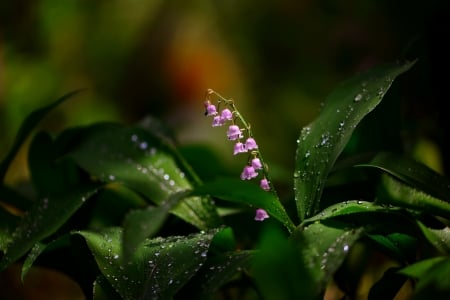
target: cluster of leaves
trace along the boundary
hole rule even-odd
[[[357,75],[337,87],[327,100],[319,116],[310,124],[302,129],[298,142],[294,175],[294,194],[296,210],[291,211],[274,194],[265,192],[252,183],[224,176],[208,182],[200,178],[167,129],[153,118],[132,126],[108,123],[98,123],[84,127],[70,128],[55,136],[43,131],[33,134],[29,149],[28,164],[34,193],[28,197],[3,183],[0,187],[0,272],[14,264],[21,263],[23,280],[34,264],[43,264],[62,253],[63,259],[53,264],[76,279],[87,296],[96,299],[169,299],[188,296],[198,299],[212,299],[218,293],[227,292],[229,297],[240,297],[272,299],[321,299],[333,279],[348,296],[354,293],[347,285],[344,264],[357,244],[363,240],[398,263],[390,269],[368,291],[369,299],[393,298],[407,281],[414,283],[413,294],[416,299],[449,293],[450,285],[445,275],[450,271],[450,232],[447,227],[450,219],[450,180],[404,155],[384,152],[342,160],[340,156],[360,121],[378,105],[396,77],[409,70],[415,62],[383,65]],[[242,211],[246,207],[263,208],[272,216],[259,242],[247,247],[236,236],[247,230],[246,225],[232,228],[225,222],[222,206],[225,202],[229,211]],[[366,172],[372,175],[366,199],[333,200],[326,192],[334,175],[344,172],[360,175]],[[0,179],[4,182],[5,175],[19,149],[50,110],[80,91],[76,91],[34,112],[23,122],[12,148],[0,166]],[[345,185],[357,186],[361,181],[354,181],[354,176],[340,176],[345,179],[333,184],[334,191]]]

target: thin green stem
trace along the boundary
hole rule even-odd
[[[228,99],[224,97],[212,89],[208,89],[206,98],[209,100],[209,96],[214,95],[219,98],[218,104],[224,102],[226,106],[229,106],[236,118],[240,121],[247,132],[249,137],[254,137],[250,125],[241,114],[234,103],[233,99]],[[269,174],[268,165],[264,161],[264,160],[259,148],[252,151],[251,153],[257,156],[260,160],[263,167],[263,173],[264,177],[268,180],[270,190],[278,199],[277,193]],[[234,118],[233,121],[234,123]]]

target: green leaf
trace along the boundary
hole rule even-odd
[[[217,255],[212,258],[207,260],[204,265],[187,285],[180,292],[180,294],[187,294],[191,295],[193,299],[209,299],[213,293],[217,291],[232,279],[249,267],[254,254],[254,250],[241,250],[243,251],[228,252]]]
[[[39,255],[45,250],[48,245],[40,242],[37,242],[31,249],[26,258],[22,266],[21,276],[21,280],[23,284],[26,275]]]
[[[140,245],[133,255],[132,261],[126,262],[122,256],[122,230],[118,228],[109,228],[100,232],[84,231],[74,232],[84,237],[95,258],[101,272],[123,299],[171,299],[184,284],[191,279],[205,261],[208,255],[208,251],[211,241],[218,230],[213,230],[187,236],[173,236],[165,238],[159,238],[147,239],[145,243]]]
[[[62,236],[55,239],[48,243],[37,242],[31,249],[28,254],[24,261],[23,266],[22,264],[21,280],[23,284],[25,277],[37,259],[44,251],[53,249],[59,247],[63,245],[67,246],[68,242],[69,235],[66,234]]]
[[[278,229],[270,227],[262,233],[263,235],[260,244],[252,262],[252,267],[250,271],[254,278],[257,286],[263,299],[272,300],[309,299],[319,299],[318,295],[322,292],[318,289],[309,265],[306,256],[302,256],[302,248],[308,245],[300,243],[296,244],[290,242],[284,234]]]
[[[450,202],[450,179],[436,172],[425,165],[405,156],[386,152],[381,152],[374,157],[369,163],[355,165],[359,167],[367,167],[376,168],[381,170],[404,182],[433,196]]]
[[[378,105],[396,77],[411,68],[413,63],[384,65],[357,75],[338,86],[329,96],[319,116],[311,123],[302,129],[298,142],[294,178],[295,196],[298,214],[301,221],[315,214],[319,208],[319,202],[328,174],[350,138],[355,128],[364,117]]]
[[[3,182],[5,176],[9,166],[17,153],[21,146],[28,136],[41,120],[53,109],[63,102],[81,92],[83,90],[76,90],[65,95],[60,98],[54,102],[46,106],[41,108],[34,111],[29,115],[26,118],[21,125],[17,134],[15,140],[11,149],[5,158],[0,164],[0,182]]]
[[[417,221],[418,225],[422,232],[424,236],[437,250],[443,254],[449,254],[450,252],[450,229],[449,227],[445,227],[442,229],[435,229],[429,228],[426,226],[421,222]]]
[[[28,163],[31,177],[34,186],[38,194],[39,195],[58,194],[71,189],[70,188],[79,184],[79,180],[76,168],[73,162],[67,159],[62,159],[58,158],[53,141],[49,134],[45,132],[39,132],[33,139],[29,147]]]
[[[205,184],[197,187],[193,190],[193,195],[209,195],[224,200],[252,206],[256,208],[264,208],[270,216],[272,216],[283,224],[288,230],[293,231],[295,227],[278,198],[272,193],[263,190],[258,186],[251,182],[241,180],[233,178],[221,178]]]
[[[357,200],[348,200],[350,201],[341,202],[330,206],[323,210],[319,213],[312,217],[304,220],[302,226],[313,222],[327,219],[336,217],[349,215],[361,213],[365,213],[388,212],[393,211],[393,209],[388,209],[385,207],[376,204],[372,202]]]
[[[120,296],[113,288],[108,281],[103,275],[99,275],[94,282],[93,293],[93,299],[96,300],[123,300]]]
[[[121,225],[126,215],[130,210],[134,210],[146,207],[148,204],[142,195],[121,184],[115,183],[109,183],[104,186],[95,197],[95,201],[91,207],[88,228],[101,228]]]
[[[430,270],[435,266],[441,264],[446,261],[450,261],[448,257],[440,256],[439,257],[435,257],[427,259],[422,260],[414,264],[408,266],[398,271],[399,273],[407,276],[412,278],[419,279],[424,278],[430,275]]]
[[[4,269],[23,255],[34,246],[37,242],[41,241],[57,231],[83,204],[84,202],[96,192],[99,187],[98,185],[90,185],[79,188],[66,195],[55,195],[39,199],[31,209],[27,211],[12,235],[12,241],[7,247],[5,254],[0,262],[0,271]]]
[[[394,233],[396,232],[388,234],[369,234],[366,236],[376,243],[376,247],[379,248],[384,252],[390,257],[394,258],[401,263],[405,264],[410,262],[414,260],[416,255],[417,245],[417,239],[409,235],[401,233]]]
[[[418,280],[412,299],[416,300],[421,299],[427,300],[428,299],[446,299],[450,292],[450,282],[447,277],[450,273],[450,260],[448,256],[443,256],[441,257],[436,257],[420,261],[414,264],[404,268],[398,271],[399,273]]]
[[[365,231],[364,227],[361,227],[333,220],[327,220],[320,223],[318,222],[309,225],[303,230],[298,229],[291,237],[301,246],[305,262],[313,277],[316,286],[323,289],[331,279],[333,275],[345,259],[354,243],[364,235]]]
[[[0,251],[5,251],[7,247],[7,246],[11,241],[14,230],[18,223],[19,223],[20,219],[19,217],[11,214],[2,208],[0,206]]]
[[[159,205],[172,194],[181,191],[192,188],[192,184],[188,180],[185,171],[179,167],[172,151],[163,142],[160,138],[139,127],[126,127],[115,124],[96,124],[87,128],[76,136],[80,139],[69,155],[85,170],[103,182],[115,182],[123,184],[139,192],[154,203]],[[171,211],[175,215],[201,229],[212,228],[220,225],[221,221],[210,199],[206,197],[190,197],[185,199]]]
[[[170,210],[186,197],[187,192],[180,192],[173,194],[165,201],[161,205],[156,207],[152,206],[139,210],[133,210],[126,215],[124,222],[123,244],[124,258],[126,260],[130,259],[132,255],[136,250],[140,243],[141,243],[147,238],[155,235],[162,226],[164,222],[167,218]]]
[[[379,202],[406,208],[412,209],[417,211],[445,217],[450,220],[450,203],[444,201],[431,196],[423,192],[404,184],[388,175],[381,176],[382,184],[380,188]]]

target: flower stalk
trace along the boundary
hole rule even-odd
[[[258,177],[258,171],[262,171],[262,178],[260,181],[260,187],[264,190],[272,193],[276,195],[276,191],[270,178],[268,165],[265,162],[253,135],[250,123],[246,121],[236,106],[233,99],[228,99],[211,89],[207,89],[205,97],[205,115],[213,117],[212,127],[216,127],[225,125],[227,121],[231,122],[227,132],[228,139],[232,141],[236,141],[233,151],[234,156],[241,153],[249,153],[249,157],[241,175],[241,180],[249,180]],[[255,220],[261,221],[269,217],[267,213],[261,213],[262,209],[258,209]],[[216,96],[217,106],[212,103],[212,96]],[[220,113],[219,113],[221,106],[225,106]],[[244,134],[246,138],[244,142]]]

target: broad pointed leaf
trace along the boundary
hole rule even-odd
[[[122,230],[118,228],[109,228],[100,232],[82,231],[74,233],[84,237],[95,258],[101,272],[117,292],[125,299],[171,299],[177,292],[199,269],[207,259],[209,246],[217,230],[213,230],[187,236],[173,236],[165,238],[157,238],[149,239],[138,247],[131,260],[127,262],[122,258]]]
[[[0,262],[0,270],[2,270],[18,259],[28,251],[38,242],[54,233],[82,206],[86,200],[94,194],[100,186],[97,185],[90,185],[79,188],[67,195],[51,196],[39,199],[31,209],[26,213],[13,233],[11,242],[7,247],[5,254]]]
[[[173,194],[159,206],[150,206],[145,209],[135,210],[132,211],[127,214],[124,221],[123,246],[124,253],[123,253],[125,260],[128,260],[136,250],[139,244],[148,238],[156,234],[159,229],[160,229],[167,218],[171,209],[179,203],[183,199],[187,196],[187,192],[180,192]]]
[[[306,265],[313,275],[315,283],[318,287],[324,288],[326,284],[330,281],[333,275],[343,262],[353,245],[358,239],[362,237],[365,232],[364,227],[360,227],[340,222],[329,220],[321,223],[317,222],[309,225],[303,230],[296,231],[291,237],[298,243],[302,250]]]
[[[92,175],[105,182],[115,182],[123,184],[141,193],[154,203],[159,205],[172,194],[192,188],[184,170],[180,168],[172,153],[158,137],[139,127],[126,127],[115,124],[97,124],[84,129],[78,144],[69,155],[84,169]],[[221,222],[215,208],[208,197],[188,197],[172,210],[173,214],[201,229],[217,227]]]
[[[328,174],[350,138],[355,128],[364,117],[378,105],[396,77],[411,68],[412,63],[379,66],[364,73],[359,74],[338,86],[329,96],[319,116],[311,123],[302,129],[298,142],[294,178],[295,196],[299,218],[302,220],[315,214],[319,208],[319,203]]]
[[[286,226],[288,230],[293,231],[295,227],[278,198],[272,193],[263,190],[258,186],[250,182],[232,178],[221,178],[214,181],[206,183],[203,185],[196,188],[193,192],[194,195],[209,195],[220,199],[248,205],[257,208],[262,208],[266,210],[270,216],[272,216]]]
[[[330,218],[349,215],[360,213],[371,213],[380,212],[393,211],[393,209],[388,209],[385,207],[376,204],[372,202],[357,200],[351,200],[335,204],[328,207],[319,213],[312,217],[304,220],[303,225],[305,225],[317,221],[324,220]]]
[[[381,152],[374,157],[369,163],[356,165],[359,167],[370,167],[379,169],[408,184],[422,190],[427,193],[435,197],[440,198],[450,203],[450,179],[436,172],[425,165],[405,156],[386,152]]]
[[[384,175],[382,178],[382,183],[379,201],[388,204],[411,209],[444,217],[450,220],[450,203],[434,197],[401,182],[388,175]]]

